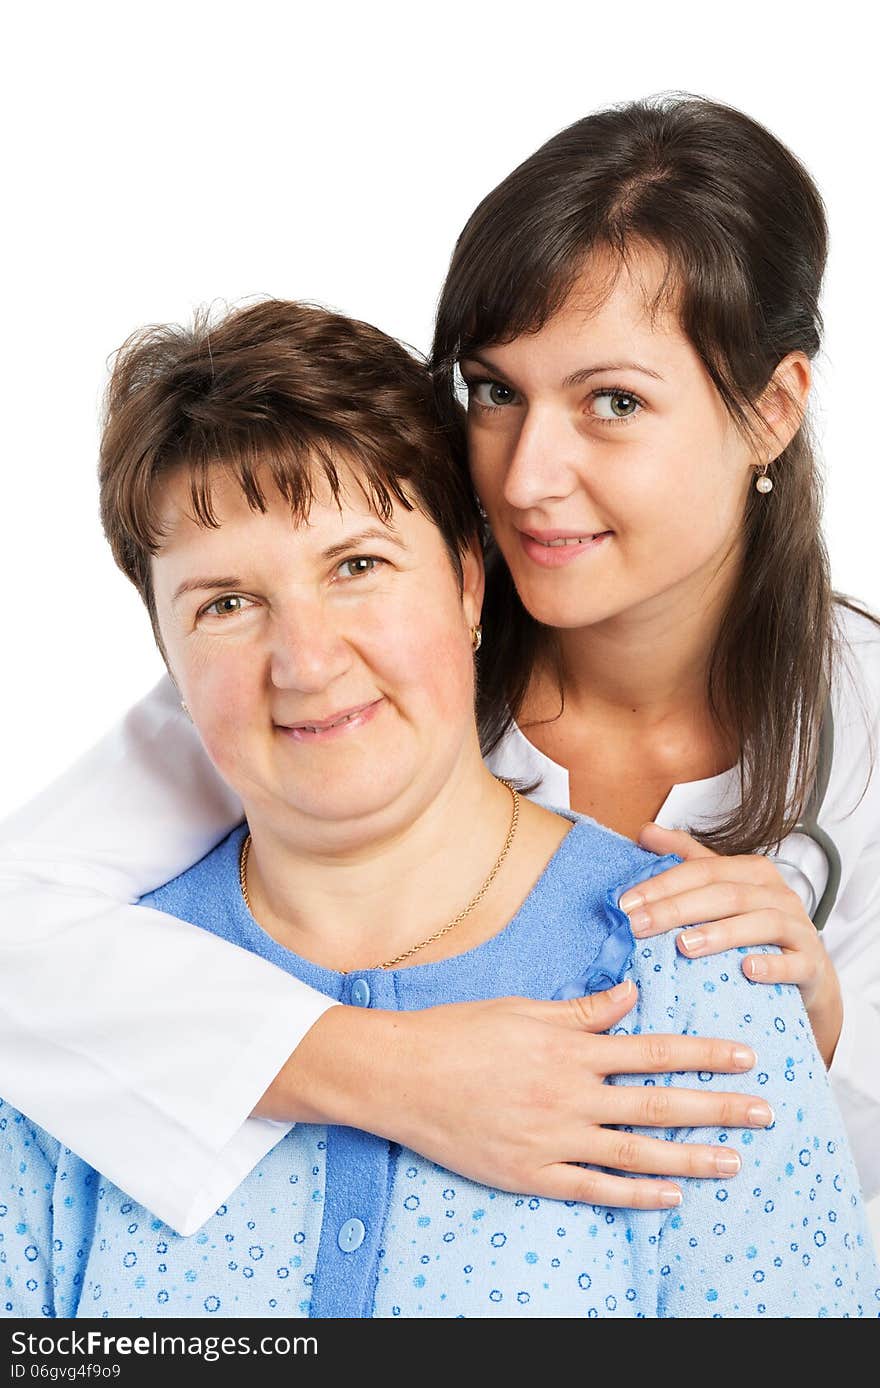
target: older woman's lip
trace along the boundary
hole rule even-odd
[[[278,730],[300,741],[312,741],[345,731],[356,726],[362,726],[373,714],[384,700],[381,696],[378,700],[339,711],[324,720],[304,720],[294,724],[285,725],[277,724]]]

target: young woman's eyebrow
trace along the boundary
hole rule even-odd
[[[604,363],[582,368],[568,375],[561,383],[564,389],[580,385],[596,374],[624,371],[633,371],[650,377],[657,380],[663,380],[661,374],[644,365],[634,362],[618,362],[614,363]],[[480,365],[502,384],[511,385],[510,380],[500,368],[479,352],[468,352],[462,356],[458,369],[462,370],[470,363],[475,363]]]
[[[582,384],[591,377],[597,374],[624,371],[631,371],[646,375],[657,380],[663,380],[662,376],[657,372],[643,365],[633,362],[618,362],[616,363],[605,363],[583,368],[567,376],[562,383],[564,387],[575,386]]]
[[[463,371],[468,364],[475,363],[482,367],[501,383],[509,384],[504,372],[487,358],[477,352],[466,352],[459,360],[459,370]]]

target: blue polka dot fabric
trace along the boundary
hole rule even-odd
[[[620,916],[607,904],[609,886],[624,886],[664,865],[627,840],[580,818],[512,922],[485,945],[449,960],[395,971],[340,976],[294,956],[268,937],[246,911],[238,889],[237,862],[244,825],[190,871],[144,900],[258,952],[343,1002],[400,1009],[487,996],[565,997],[573,980],[634,977],[641,997],[618,1032],[670,1032],[741,1037],[756,1049],[759,1065],[747,1075],[626,1076],[612,1082],[641,1087],[680,1086],[761,1094],[775,1110],[770,1130],[668,1130],[668,1138],[728,1144],[742,1156],[742,1170],[733,1180],[683,1180],[684,1204],[670,1212],[629,1211],[514,1195],[475,1185],[394,1144],[355,1130],[301,1125],[283,1139],[195,1236],[180,1237],[12,1107],[0,1103],[0,1305],[6,1317],[723,1317],[839,1317],[880,1315],[880,1274],[845,1132],[796,989],[749,984],[735,955],[689,961],[677,952],[672,935],[620,949]]]

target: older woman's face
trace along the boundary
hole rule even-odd
[[[475,555],[467,558],[463,593],[440,532],[420,511],[397,507],[388,524],[378,519],[353,481],[337,503],[319,492],[306,524],[295,523],[285,500],[266,482],[267,512],[254,512],[229,474],[218,467],[212,498],[219,528],[205,528],[192,520],[188,475],[173,473],[163,487],[163,516],[167,538],[152,564],[159,627],[172,672],[212,761],[251,813],[283,818],[285,825],[328,830],[392,813],[394,805],[413,813],[445,783],[460,757],[474,755],[472,627],[479,619],[483,568]]]

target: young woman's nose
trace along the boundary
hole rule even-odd
[[[541,407],[531,406],[512,447],[503,489],[504,499],[510,507],[524,511],[546,502],[566,498],[577,486],[577,464],[583,461],[580,456],[585,446],[567,413],[551,406]]]
[[[274,686],[306,693],[320,693],[348,668],[351,660],[351,651],[326,607],[317,603],[296,603],[290,612],[276,616],[273,622],[270,656],[270,676]]]

